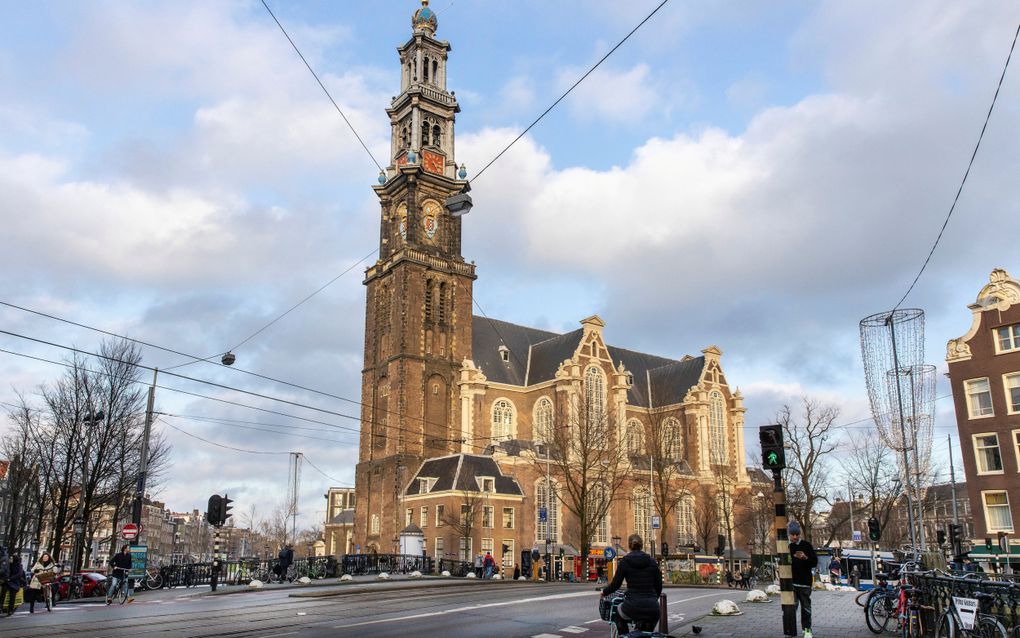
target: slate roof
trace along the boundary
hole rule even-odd
[[[553,379],[560,364],[574,355],[583,334],[583,328],[562,335],[498,320],[473,316],[472,359],[490,381],[520,386],[534,385]],[[689,389],[698,383],[705,364],[705,356],[676,360],[607,345],[613,364],[623,363],[626,369],[633,374],[634,384],[628,392],[628,403],[635,406],[650,407],[676,404],[681,402]],[[503,362],[498,348],[505,343],[510,352],[509,361]]]
[[[353,525],[354,521],[354,509],[348,509],[340,512],[328,522],[332,525]]]
[[[478,492],[479,487],[476,477],[494,477],[495,494],[523,496],[523,491],[513,477],[503,475],[496,461],[491,456],[461,454],[425,460],[410,482],[405,493],[410,496],[419,494],[419,478],[436,479],[429,493],[451,490]]]

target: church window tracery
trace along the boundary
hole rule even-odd
[[[536,440],[544,443],[548,443],[552,441],[553,427],[553,406],[551,400],[546,397],[542,397],[536,403],[534,411],[534,436]]]
[[[682,428],[680,423],[675,417],[670,417],[665,422],[663,427],[664,449],[667,458],[672,461],[681,461],[684,457],[684,440]]]
[[[628,422],[626,443],[629,454],[633,456],[638,456],[643,454],[644,450],[644,442],[643,427],[640,421],[636,419],[633,419]]]
[[[607,442],[607,428],[605,406],[605,378],[603,372],[596,366],[590,366],[585,372],[585,399],[586,421],[585,427],[590,435],[590,442],[597,447],[604,447]]]
[[[724,403],[722,394],[717,391],[711,391],[709,398],[709,423],[711,458],[714,464],[725,464],[727,459],[726,446]]]
[[[497,442],[509,440],[515,438],[515,410],[512,402],[506,399],[501,399],[494,402],[492,412],[492,439]]]

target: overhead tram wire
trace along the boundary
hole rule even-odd
[[[163,385],[155,384],[158,389],[216,402],[316,424],[360,434],[360,429],[287,413],[270,409]],[[167,373],[171,376],[203,383],[269,400],[279,401],[299,407],[321,412],[347,419],[361,422],[362,420],[358,417],[290,401],[218,384],[173,373]],[[76,348],[1,330],[0,334],[6,334],[85,355],[121,363],[126,363],[122,360],[86,351]],[[0,348],[0,352],[63,367],[71,367],[69,363],[50,360],[45,358]],[[384,425],[388,430],[418,435],[416,431],[393,425],[380,423],[369,418],[366,423],[374,425]],[[442,439],[437,441],[462,443],[483,450],[484,446],[474,445],[460,439]],[[140,364],[132,364],[139,369],[153,371],[154,368]],[[148,387],[150,384],[141,380],[131,381]],[[102,371],[88,369],[88,371],[98,374],[110,375]]]
[[[177,355],[198,359],[198,357],[169,348],[84,324],[0,300],[1,305],[79,327],[109,336]],[[304,391],[335,399],[361,407],[370,407],[359,401],[338,395],[239,368],[230,367],[230,370]],[[442,425],[429,421],[423,417],[412,416],[399,411],[386,409],[379,411],[384,413],[419,421],[425,425]],[[165,372],[169,375],[204,383],[205,381],[170,372],[170,368],[160,368],[160,372]],[[39,340],[42,343],[56,347],[75,350],[71,347]],[[14,333],[7,333],[31,340],[36,339]],[[86,351],[78,351],[91,356],[99,356]],[[346,418],[358,419],[349,415],[342,415]],[[153,368],[142,366],[144,369],[153,370]],[[372,419],[368,423],[378,423]],[[401,427],[400,430],[408,431]]]
[[[994,94],[975,146],[960,184],[949,210],[932,247],[923,263],[921,268],[904,294],[893,309],[893,313],[900,307],[914,288],[930,261],[940,241],[953,214],[973,165],[985,133],[1007,71],[1020,31],[1020,25],[1018,25]]]
[[[218,422],[214,420],[196,419],[184,417],[170,413],[162,412],[156,413],[164,417],[178,419],[208,425],[215,425],[232,428],[263,432],[277,435],[308,439],[332,443],[340,445],[351,445],[357,443],[352,441],[345,441],[306,434],[294,432],[282,431],[275,429],[259,427],[255,425],[246,425],[235,423]]]
[[[233,347],[227,349],[226,352],[231,352],[236,350],[314,297],[323,291],[353,269],[378,252],[378,247],[373,250],[310,294],[270,321],[249,335]],[[193,359],[190,361],[160,369],[164,371],[171,370],[201,362],[210,362],[216,357],[222,355],[222,351],[207,357],[200,357],[178,353]]]
[[[468,184],[479,178],[482,174],[518,141],[522,138],[594,71],[660,10],[667,4],[669,0],[662,0],[662,2],[657,6],[620,41],[585,73],[525,129],[469,180]]]

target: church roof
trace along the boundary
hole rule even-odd
[[[562,362],[574,356],[583,335],[583,329],[561,334],[519,325],[504,321],[473,316],[472,359],[490,381],[512,385],[527,386],[551,380]],[[652,407],[680,403],[690,388],[699,382],[705,363],[705,356],[676,360],[607,345],[613,364],[622,364],[633,375],[634,383],[628,393],[628,403],[635,406]],[[504,344],[509,350],[508,361],[503,361],[499,349]]]
[[[479,492],[481,487],[476,479],[480,477],[493,478],[495,494],[523,496],[523,492],[514,478],[504,475],[496,462],[491,456],[463,454],[457,454],[425,460],[404,492],[408,495],[421,495],[419,479],[435,479],[428,492],[438,492],[451,490]]]

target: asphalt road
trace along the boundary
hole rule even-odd
[[[598,618],[598,595],[590,585],[446,581],[442,583],[418,581],[409,590],[406,583],[377,586],[347,586],[332,588],[287,589],[220,595],[197,595],[180,590],[141,594],[133,604],[106,606],[103,602],[60,605],[50,614],[43,609],[30,616],[25,605],[12,617],[0,618],[0,637],[61,636],[120,638],[229,636],[239,638],[307,638],[356,636],[407,637],[421,632],[444,638],[474,636],[548,638],[584,635],[589,638],[608,636],[608,625]],[[671,628],[677,629],[687,618],[705,613],[720,598],[740,599],[740,594],[723,589],[667,589]]]

